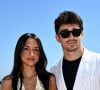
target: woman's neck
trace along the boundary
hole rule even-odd
[[[37,74],[36,71],[35,67],[23,67],[22,71],[23,73],[23,77],[28,77],[26,78],[31,77],[32,77],[36,75]]]

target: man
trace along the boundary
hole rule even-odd
[[[84,35],[83,30],[83,22],[80,16],[75,13],[76,12],[70,11],[65,11],[61,13],[60,14],[57,18],[56,17],[55,24],[56,40],[61,44],[63,52],[63,56],[59,62],[55,65],[51,67],[50,71],[55,74],[56,78],[56,79],[58,90],[100,90],[100,54],[98,54],[94,52],[88,50],[82,46],[82,42],[81,44]]]

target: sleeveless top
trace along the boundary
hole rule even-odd
[[[39,79],[37,75],[37,79],[36,88],[35,90],[45,90],[43,87],[43,85]],[[20,84],[20,78],[18,81],[17,90],[19,90]],[[22,89],[20,90],[25,90],[25,88],[23,84],[22,85]]]

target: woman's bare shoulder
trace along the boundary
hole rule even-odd
[[[12,79],[9,77],[7,77],[3,79],[1,85],[1,90],[13,90],[11,89],[12,87]]]
[[[54,75],[53,75],[51,76],[50,76],[49,89],[50,90],[57,90],[56,79]]]

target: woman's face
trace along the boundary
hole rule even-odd
[[[38,44],[35,39],[31,38],[28,38],[23,49],[21,54],[21,58],[23,66],[31,66],[31,67],[35,65],[38,61],[39,60],[40,52]]]

